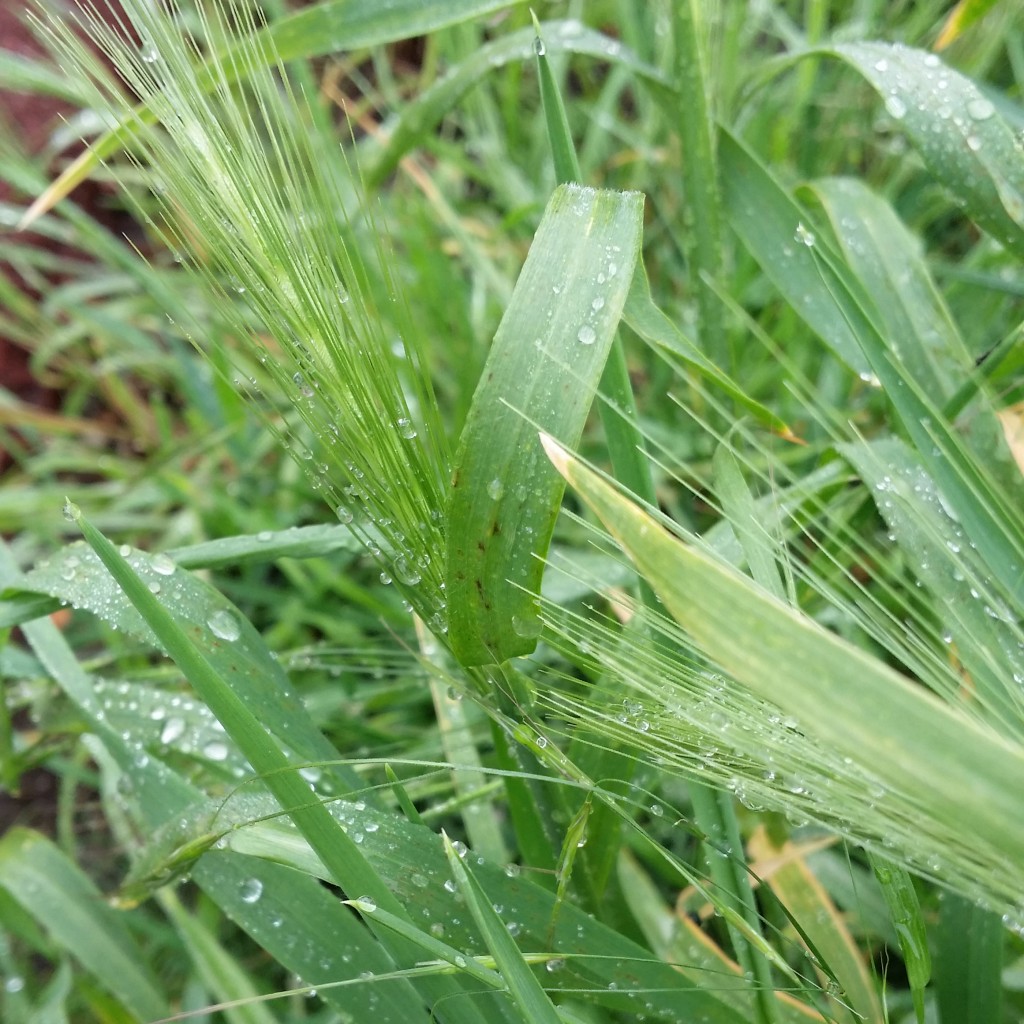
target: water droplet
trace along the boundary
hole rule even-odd
[[[590,325],[584,324],[579,330],[577,334],[578,341],[582,344],[587,345],[592,345],[596,340],[596,333]]]
[[[399,557],[396,561],[394,567],[395,574],[400,582],[408,586],[417,586],[421,581],[422,575],[410,561],[405,557]]]
[[[379,576],[380,582],[385,585],[390,585],[392,581],[392,577],[385,571],[382,571]]]
[[[225,641],[236,641],[241,635],[241,628],[237,617],[226,609],[221,609],[211,613],[207,620],[207,626],[214,635]]]
[[[263,890],[263,884],[259,879],[253,878],[247,880],[242,884],[241,891],[241,897],[242,901],[248,904],[256,903],[261,897]]]
[[[545,965],[545,970],[549,973],[555,973],[561,970],[565,967],[565,960],[561,958],[554,958],[547,961]]]
[[[80,516],[80,511],[77,505],[76,505],[66,498],[62,507],[62,516],[68,521],[75,522]]]
[[[132,554],[132,549],[130,545],[126,544],[121,544],[118,549],[119,554],[124,558],[128,558]]]
[[[356,908],[365,913],[374,913],[377,909],[377,904],[375,900],[368,896],[362,896],[354,901]]]
[[[19,976],[11,976],[4,981],[4,990],[10,994],[16,994],[20,992],[24,989],[25,983],[24,979]]]
[[[599,296],[593,300],[592,305],[592,309],[596,312],[601,310],[605,304],[604,298]]]
[[[488,495],[492,500],[497,501],[502,497],[504,490],[503,482],[498,477],[491,480],[487,486],[487,491]]]
[[[966,106],[967,113],[974,121],[983,121],[992,117],[995,113],[995,107],[989,100],[983,97],[978,97],[969,101]]]
[[[153,581],[148,584],[148,588],[150,592],[154,595],[159,594],[161,590],[161,586],[159,582]]]
[[[338,505],[335,510],[336,515],[340,522],[345,525],[350,524],[353,520],[353,513],[344,506]]]
[[[459,840],[455,840],[452,844],[454,850],[460,859],[464,859],[466,857],[468,850],[466,844]]]
[[[168,576],[173,575],[176,570],[176,564],[165,554],[160,553],[153,556],[150,561],[151,568],[157,573],[161,575]]]
[[[525,616],[513,615],[511,621],[513,632],[518,636],[528,639],[539,637],[542,630],[542,624],[539,618],[535,616]]]
[[[273,537],[273,533],[268,530],[262,530],[257,535],[257,541],[264,543],[271,541]]]
[[[969,149],[973,152],[977,152],[981,150],[982,146],[982,140],[977,136],[972,134],[967,137],[966,142]]]
[[[205,744],[202,751],[204,756],[211,761],[224,761],[228,756],[229,750],[226,744],[217,740],[212,740]]]
[[[888,63],[884,58],[878,60],[874,65],[875,70],[883,73],[888,70]]]
[[[406,439],[414,439],[417,435],[417,431],[413,426],[409,418],[405,417],[400,417],[397,421],[397,426],[402,437]]]
[[[145,43],[140,50],[140,57],[142,61],[148,64],[152,64],[159,60],[159,51],[153,43]]]
[[[293,381],[298,388],[301,395],[308,398],[313,397],[315,393],[313,388],[308,384],[304,376],[301,372],[296,372],[293,376]]]
[[[172,744],[184,734],[186,726],[184,720],[178,717],[172,717],[165,722],[160,734],[160,740],[161,744],[168,745]]]
[[[538,57],[542,57],[546,55],[546,48],[544,42],[538,35],[534,40],[534,52]]]
[[[907,112],[907,107],[904,101],[899,97],[895,95],[890,95],[885,102],[885,107],[890,116],[897,120],[903,119]]]
[[[816,241],[816,237],[814,233],[809,230],[802,222],[799,222],[796,228],[794,236],[794,240],[803,245],[809,248],[813,247]]]

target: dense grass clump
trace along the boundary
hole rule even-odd
[[[912,5],[676,2],[521,5],[483,0],[324,1],[304,8],[127,0],[122,9],[38,7],[29,14],[49,59],[0,53],[0,84],[62,96],[81,110],[32,158],[3,133],[0,172],[20,197],[4,219],[63,245],[58,254],[8,233],[1,327],[60,396],[59,411],[43,415],[4,391],[3,443],[13,457],[2,496],[0,783],[13,799],[43,778],[55,795],[0,838],[0,955],[5,1019],[533,1022],[1011,1021],[1024,1012],[1024,512],[1020,298],[1024,288],[1024,28],[1009,2]],[[133,218],[134,238],[117,237],[75,202],[75,186],[89,178]]]

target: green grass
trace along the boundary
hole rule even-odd
[[[0,1003],[9,1021],[454,1022],[1010,1022],[1024,1015],[1024,546],[1020,297],[1024,290],[1024,28],[1011,3],[964,2],[943,38],[944,4],[625,2],[527,6],[489,2],[325,2],[295,12],[223,3],[159,7],[127,0],[130,32],[89,10],[33,13],[50,59],[0,54],[0,85],[62,97],[85,111],[31,158],[0,130],[0,173],[12,188],[0,253],[38,299],[3,280],[0,325],[61,399],[51,415],[0,389],[0,441],[13,458],[0,491],[1,785],[12,798],[49,778],[53,799],[14,811],[0,843]],[[89,177],[133,227],[130,240],[107,229],[67,193]],[[17,225],[64,246],[35,248]]]

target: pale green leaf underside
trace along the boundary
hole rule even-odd
[[[632,278],[641,239],[643,199],[640,193],[619,193],[561,185],[552,196],[511,299],[499,326],[462,435],[447,513],[448,554],[446,577],[450,641],[455,654],[464,665],[497,663],[534,650],[539,622],[536,596],[564,485],[545,459],[537,441],[537,427],[572,445],[580,436],[608,354]]]

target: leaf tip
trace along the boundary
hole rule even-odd
[[[71,522],[80,522],[82,518],[82,514],[80,509],[76,504],[71,501],[69,497],[65,496],[64,503],[62,507],[62,513],[65,519]]]
[[[16,231],[20,232],[28,229],[36,219],[49,209],[50,204],[48,190],[35,199],[16,224]]]
[[[568,480],[570,456],[567,450],[551,436],[542,431],[538,436],[547,456],[558,472]]]

